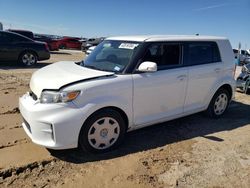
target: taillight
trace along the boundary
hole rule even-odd
[[[49,51],[49,47],[47,43],[45,43],[45,47],[47,51]]]

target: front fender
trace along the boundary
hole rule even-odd
[[[79,109],[80,110],[82,115],[81,119],[82,125],[86,122],[87,118],[97,111],[103,108],[110,107],[114,107],[118,108],[124,112],[127,115],[128,119],[128,128],[130,128],[133,124],[133,114],[131,102],[121,97],[115,96],[106,96],[104,97],[98,97],[91,100],[80,106],[77,105],[80,105],[75,103],[75,104]],[[80,132],[81,127],[80,126],[78,131]]]

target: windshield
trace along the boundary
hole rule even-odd
[[[107,40],[108,41],[104,41],[95,48],[93,52],[86,58],[82,64],[82,66],[98,70],[121,73],[129,63],[138,49],[141,43],[137,42],[131,42]]]

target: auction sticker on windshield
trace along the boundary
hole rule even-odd
[[[119,47],[119,48],[124,49],[133,49],[139,45],[140,44],[134,43],[121,43]]]

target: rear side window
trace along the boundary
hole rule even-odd
[[[187,48],[187,54],[188,64],[191,65],[196,65],[212,63],[219,62],[221,61],[220,55],[217,44],[214,42],[195,42],[193,43],[189,43]]]
[[[9,41],[12,42],[22,42],[29,41],[29,39],[25,37],[18,35],[13,34],[9,34],[8,37]]]
[[[29,41],[32,39],[29,39],[20,35],[12,33],[5,32],[1,32],[0,34],[1,42],[9,43],[14,42],[22,42]]]

